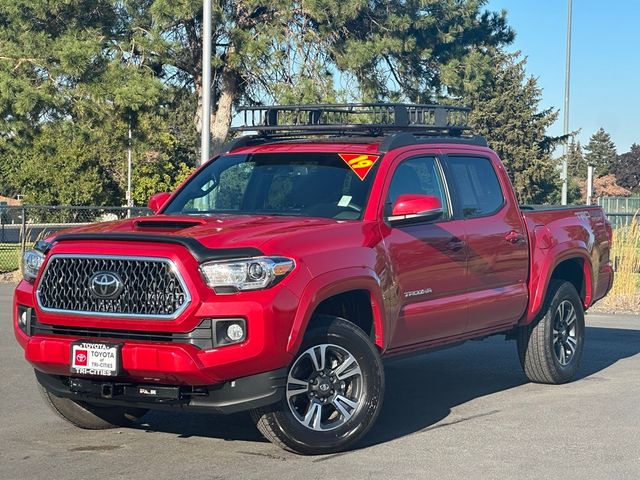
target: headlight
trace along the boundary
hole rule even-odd
[[[218,293],[234,293],[238,291],[263,289],[271,286],[283,278],[296,267],[293,259],[282,257],[256,257],[229,261],[221,261],[207,262],[200,265],[200,271],[206,283]]]
[[[22,273],[24,279],[30,282],[34,282],[41,267],[44,261],[44,254],[36,250],[29,250],[24,253],[22,259]]]

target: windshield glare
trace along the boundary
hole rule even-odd
[[[164,210],[164,214],[255,214],[320,217],[347,220],[360,219],[363,211],[377,164],[375,164],[362,181],[336,153],[279,153],[273,154],[229,155],[220,157],[209,164],[188,182]]]

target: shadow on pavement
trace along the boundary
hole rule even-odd
[[[386,394],[382,410],[375,425],[365,438],[356,448],[363,448],[429,429],[449,416],[452,408],[474,399],[519,386],[528,382],[521,369],[517,355],[515,342],[505,342],[502,337],[493,337],[483,342],[469,342],[459,347],[386,362]],[[156,431],[174,433],[182,437],[196,436],[232,440],[264,442],[246,413],[229,416],[196,414],[152,412],[144,418],[145,424],[138,427],[151,432]],[[601,372],[618,361],[640,353],[640,330],[588,327],[584,353],[577,379],[582,379]],[[474,417],[494,414],[499,410],[490,410]],[[467,419],[458,419],[451,423],[457,423]]]

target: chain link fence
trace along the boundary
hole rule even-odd
[[[22,252],[32,247],[35,242],[57,231],[77,226],[132,217],[150,215],[151,211],[146,207],[76,206],[6,206],[0,205],[0,273],[10,272],[19,269]]]

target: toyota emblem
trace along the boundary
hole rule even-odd
[[[89,287],[90,291],[95,298],[107,300],[111,300],[117,298],[121,293],[123,289],[123,283],[119,275],[113,272],[101,271],[96,273],[89,279]]]

